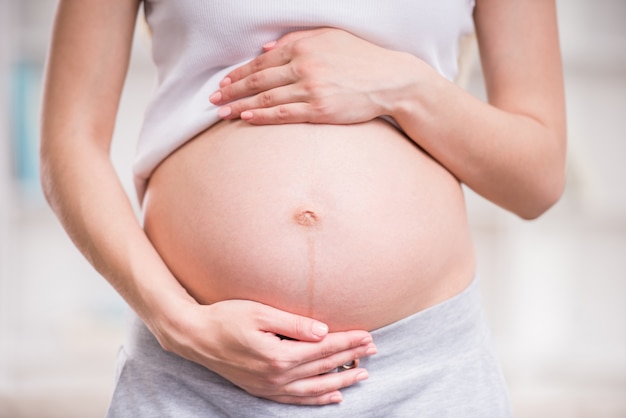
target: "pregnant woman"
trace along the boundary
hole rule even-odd
[[[564,182],[565,130],[562,78],[554,2],[529,0],[357,1],[251,1],[145,0],[144,9],[151,32],[159,84],[145,117],[134,167],[143,220],[138,222],[109,160],[109,149],[140,1],[59,1],[46,78],[42,135],[42,182],[48,199],[75,243],[136,312],[120,357],[117,380],[109,417],[276,416],[399,416],[510,417],[506,390],[481,311],[472,242],[468,229],[461,182],[500,206],[524,218],[536,218],[560,198]],[[459,39],[476,30],[488,95],[486,104],[455,86]]]

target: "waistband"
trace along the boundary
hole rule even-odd
[[[340,416],[378,417],[382,416],[413,417],[506,418],[512,416],[505,382],[491,344],[490,334],[482,313],[478,280],[474,280],[465,290],[450,299],[371,332],[379,353],[360,360],[360,366],[368,370],[370,378],[342,390],[344,399],[342,403],[318,407],[307,407],[281,404],[253,397],[207,369],[163,350],[154,337],[138,318],[134,317],[123,352],[118,381],[110,411],[110,417],[125,416],[137,405],[158,415],[167,407],[173,417],[211,416],[238,417],[311,417],[322,418]]]
[[[382,356],[378,354],[372,358],[380,358],[386,356],[394,356],[406,351],[407,346],[419,347],[420,355],[426,354],[430,347],[444,347],[451,349],[462,344],[464,337],[473,336],[489,332],[484,321],[480,295],[479,280],[475,277],[467,288],[451,298],[390,324],[371,331],[375,343]],[[143,352],[145,356],[148,351],[161,346],[139,317],[131,311],[124,346],[128,354]]]

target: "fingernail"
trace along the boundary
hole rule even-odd
[[[222,93],[219,91],[217,91],[210,96],[209,99],[211,102],[216,103],[220,102],[222,98]]]
[[[220,108],[218,111],[218,116],[222,118],[229,116],[231,114],[232,110],[230,107],[231,106],[227,106]]]
[[[224,87],[232,83],[232,79],[231,81],[230,77],[225,77],[219,84],[220,87]]]
[[[366,345],[372,343],[373,340],[372,337],[368,336],[369,337],[365,337],[361,342],[361,345]]]
[[[372,355],[377,353],[377,349],[375,345],[373,345],[366,350],[366,355]]]
[[[244,120],[248,120],[252,119],[253,115],[254,114],[250,111],[245,111],[240,114],[240,118]]]
[[[276,45],[276,41],[271,41],[263,45],[263,48],[267,50],[268,49],[270,49]]]
[[[366,371],[363,371],[356,375],[356,381],[359,382],[368,379],[369,375]]]
[[[317,323],[313,325],[312,332],[315,336],[322,337],[326,336],[329,330],[327,326],[325,324]]]
[[[341,394],[339,394],[331,396],[330,401],[333,403],[338,403],[342,401],[343,399],[343,398]]]

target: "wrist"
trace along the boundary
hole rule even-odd
[[[396,52],[396,73],[394,77],[397,81],[393,87],[387,91],[384,101],[386,114],[392,116],[402,127],[403,121],[416,120],[425,120],[427,111],[437,98],[443,78],[429,65],[420,59],[408,53]]]
[[[186,341],[189,337],[195,334],[193,319],[197,317],[197,311],[201,306],[181,287],[182,292],[158,292],[151,291],[146,293],[143,298],[144,310],[142,317],[143,321],[166,351],[178,352],[181,341]]]
[[[155,335],[169,332],[168,330],[179,326],[186,316],[186,312],[199,304],[186,290],[169,270],[159,257],[151,258],[144,254],[132,256],[133,266],[130,273],[133,279],[126,282],[132,284],[132,294],[125,298],[131,306]]]

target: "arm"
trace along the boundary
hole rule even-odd
[[[319,374],[375,350],[368,333],[361,331],[328,334],[325,325],[311,319],[289,314],[252,301],[227,301],[208,306],[198,305],[172,275],[142,230],[110,161],[109,151],[117,109],[129,61],[130,50],[139,0],[111,2],[107,0],[61,0],[58,8],[46,74],[42,120],[41,168],[43,189],[48,200],[75,244],[145,322],[164,348],[206,366],[253,394],[282,402],[319,404],[339,401],[341,396],[337,389],[353,384],[365,370],[357,369],[351,373]],[[301,341],[280,340],[275,334],[285,335]]]
[[[417,82],[394,110],[394,116],[407,133],[454,174],[479,194],[524,218],[535,218],[557,201],[564,187],[566,139],[564,95],[555,6],[552,1],[524,1],[506,2],[490,0],[478,0],[475,12],[476,27],[489,103],[483,103],[452,84],[431,73],[424,79]]]
[[[238,117],[256,124],[303,122],[344,124],[366,121],[381,115],[391,115],[411,138],[463,182],[486,198],[524,218],[536,218],[559,198],[563,189],[565,173],[565,119],[563,86],[554,2],[529,0],[512,2],[493,0],[479,0],[474,14],[489,99],[489,103],[483,103],[442,77],[424,62],[408,54],[385,50],[341,31],[324,29],[289,34],[252,62],[235,70],[227,76],[211,101],[224,106],[221,115],[226,118]]]

